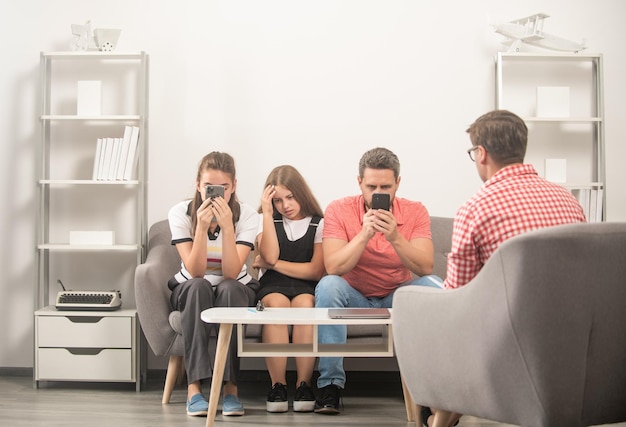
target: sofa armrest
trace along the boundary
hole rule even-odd
[[[169,233],[168,227],[166,233],[162,223],[157,223],[150,229],[150,244],[145,262],[136,267],[135,274],[135,296],[138,314],[142,329],[151,348],[157,356],[169,354],[169,350],[173,344],[176,334],[171,327],[168,319],[171,308],[169,300],[170,296],[170,291],[167,286],[168,281],[180,267],[180,259],[176,250],[169,242],[170,238],[163,235]]]

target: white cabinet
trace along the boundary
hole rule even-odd
[[[565,177],[556,180],[569,189],[580,199],[589,221],[602,221],[605,217],[605,157],[604,134],[603,59],[601,54],[569,53],[501,53],[496,55],[496,108],[509,110],[521,116],[529,127],[529,142],[525,161],[534,165],[541,176]]]
[[[135,267],[144,260],[147,240],[146,190],[148,134],[149,57],[145,52],[42,52],[40,56],[40,94],[39,136],[36,155],[37,225],[36,259],[37,267],[35,291],[36,350],[35,379],[138,381],[140,347],[133,344],[140,336],[136,318],[133,285]],[[98,139],[123,137],[127,127],[138,129],[138,138],[129,176],[99,179],[94,175]],[[58,312],[52,306],[57,292],[61,290],[58,280],[69,290],[120,290],[122,294],[122,310],[117,312]],[[67,337],[93,337],[97,342],[65,342],[59,331],[67,332]],[[124,341],[123,346],[110,342],[106,335],[112,331]],[[71,376],[67,370],[75,368],[83,371]],[[84,349],[101,349],[97,356]]]
[[[71,311],[57,311],[54,307],[48,306],[35,312],[35,380],[37,385],[41,381],[93,381],[134,382],[139,392],[144,366],[141,362],[141,339],[136,310],[132,309],[123,309],[113,312]]]

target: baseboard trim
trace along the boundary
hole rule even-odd
[[[25,367],[0,367],[0,376],[27,377],[33,377],[33,368]]]

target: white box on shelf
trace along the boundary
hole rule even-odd
[[[566,159],[550,159],[546,158],[545,161],[545,171],[544,175],[547,180],[557,183],[566,183]]]
[[[72,245],[114,245],[114,231],[70,231],[69,244]]]
[[[84,80],[77,82],[77,115],[82,116],[96,116],[101,114],[101,81],[97,80]]]
[[[551,118],[566,118],[570,116],[570,87],[537,86],[536,114],[537,117]]]

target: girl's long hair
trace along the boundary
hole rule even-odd
[[[268,185],[280,185],[285,187],[290,190],[296,200],[300,205],[302,216],[316,216],[323,217],[323,211],[302,175],[292,165],[281,165],[273,169],[268,176],[264,186],[265,189]],[[274,216],[280,215],[274,206]],[[259,208],[259,214],[263,210]]]

